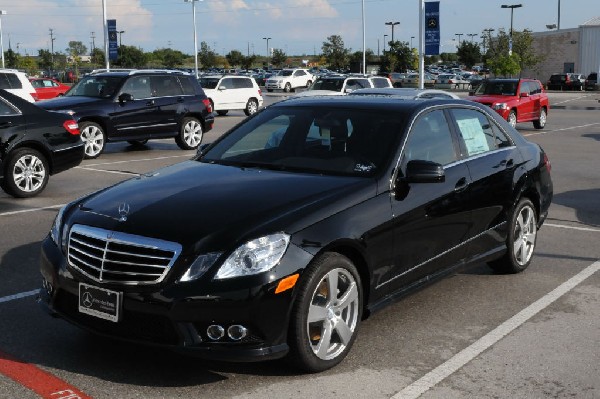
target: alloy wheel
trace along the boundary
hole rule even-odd
[[[534,251],[537,233],[535,212],[531,207],[525,206],[520,211],[515,223],[513,252],[515,260],[518,264],[522,266],[528,263]]]

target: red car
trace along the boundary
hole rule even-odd
[[[48,78],[31,78],[30,81],[35,90],[38,96],[38,100],[51,99],[62,95],[71,88],[70,87],[61,83],[54,79]]]
[[[540,81],[533,79],[487,79],[477,89],[472,96],[465,98],[489,106],[497,112],[514,127],[519,122],[533,122],[535,129],[543,129],[546,123],[549,109],[549,101]]]

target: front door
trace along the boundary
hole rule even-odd
[[[132,96],[132,100],[116,102],[114,112],[111,116],[115,130],[115,136],[121,139],[141,137],[145,137],[155,132],[157,121],[157,108],[156,99],[151,87],[150,76],[131,76],[123,86],[121,90],[120,94],[128,94]]]

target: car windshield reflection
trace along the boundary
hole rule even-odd
[[[122,77],[85,77],[70,89],[65,95],[66,97],[75,96],[80,96],[102,98],[109,98],[113,96],[123,80]]]
[[[486,81],[479,86],[475,92],[475,95],[505,95],[512,96],[516,95],[517,87],[518,82],[512,81]]]
[[[397,114],[364,110],[332,109],[325,110],[315,109],[277,107],[276,109],[268,109],[232,131],[206,150],[200,158],[202,162],[217,163],[242,167],[304,172],[322,174],[356,176],[374,176],[380,171],[385,170],[393,155],[393,150],[403,131],[403,118]]]

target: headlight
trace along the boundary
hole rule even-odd
[[[210,253],[199,256],[188,269],[184,275],[180,278],[179,282],[185,282],[194,280],[202,276],[215,262],[219,257],[222,253]]]
[[[496,103],[498,104],[494,104],[492,108],[495,110],[504,110],[508,109],[508,107],[506,103]]]
[[[237,249],[231,254],[220,268],[214,279],[221,279],[258,274],[269,270],[275,266],[281,259],[287,248],[290,240],[290,236],[284,233],[278,233],[262,237],[248,242]]]
[[[66,204],[65,206],[61,207],[56,217],[50,231],[50,236],[53,241],[56,245],[60,247],[61,245],[61,240],[62,222],[63,216],[66,208]]]

